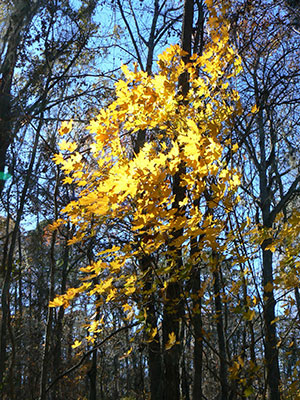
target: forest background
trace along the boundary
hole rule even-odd
[[[3,0],[0,6],[0,246],[1,256],[0,385],[1,399],[124,399],[178,400],[183,399],[300,399],[299,319],[300,315],[299,275],[299,92],[300,9],[296,1],[247,1],[217,2],[197,0],[81,1]]]

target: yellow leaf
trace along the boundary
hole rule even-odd
[[[71,184],[73,181],[74,180],[70,177],[66,177],[65,179],[64,177],[63,183],[66,184]]]
[[[85,339],[86,339],[88,343],[94,344],[95,342],[95,337],[91,336],[86,336]]]
[[[88,329],[89,332],[92,333],[96,333],[100,332],[99,328],[98,330],[100,322],[98,321],[93,321]]]
[[[277,317],[275,319],[271,321],[271,325],[272,325],[278,322],[280,319],[281,318]]]
[[[244,365],[244,361],[242,357],[240,356],[238,356],[238,360],[239,364],[243,367]]]
[[[127,302],[126,304],[122,306],[124,311],[125,312],[133,310],[132,309],[132,308]]]
[[[235,143],[232,147],[232,151],[235,152],[237,151],[239,147],[237,143]]]
[[[253,304],[255,307],[258,303],[258,299],[255,295],[253,298]]]
[[[74,349],[78,347],[82,344],[82,341],[75,340],[74,344],[72,346],[73,350]]]
[[[157,334],[157,328],[156,328],[152,329],[152,330],[147,341],[145,342],[148,343],[152,342]]]
[[[173,332],[168,335],[169,339],[168,343],[166,344],[165,349],[168,350],[172,348],[176,343],[176,336],[174,332]]]
[[[54,160],[52,161],[56,162],[54,163],[58,165],[59,164],[64,164],[65,161],[62,155],[63,154],[58,153],[60,154],[55,154],[52,159]]]
[[[276,244],[272,243],[266,247],[265,250],[270,250],[273,254],[275,252],[276,248]]]
[[[71,131],[72,127],[72,122],[74,121],[70,120],[69,122],[67,121],[63,121],[61,125],[61,128],[59,130],[59,135],[62,136],[65,134],[66,134]]]
[[[254,318],[255,314],[255,311],[250,309],[248,311],[244,313],[244,318],[249,321],[250,321]]]
[[[53,222],[54,223],[48,225],[48,229],[51,231],[54,231],[58,229],[58,227],[60,227],[65,221],[62,219],[57,219],[57,220]]]
[[[132,346],[127,352],[123,354],[124,355],[119,358],[121,360],[127,358],[131,353],[133,349]]]
[[[260,110],[259,109],[256,104],[253,106],[252,105],[251,112],[251,113],[255,114],[256,113]]]
[[[110,302],[109,301],[114,299],[116,295],[117,292],[116,289],[111,289],[106,299],[106,302]]]
[[[59,307],[65,304],[65,300],[63,296],[59,296],[54,299],[54,300],[49,302],[49,307]]]
[[[67,142],[66,140],[62,140],[59,144],[60,149],[63,151],[63,150],[67,150],[71,152],[75,151],[77,147],[77,144],[73,142]]]

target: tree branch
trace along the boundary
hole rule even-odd
[[[300,181],[300,175],[299,175],[292,184],[287,192],[273,209],[270,214],[270,221],[272,224],[277,215],[287,203],[293,195],[297,192],[296,189],[297,186]]]
[[[75,370],[82,365],[85,359],[97,349],[101,347],[104,343],[111,339],[114,336],[120,332],[127,329],[130,329],[138,325],[141,322],[137,322],[130,325],[123,326],[118,329],[114,331],[105,338],[98,344],[84,354],[79,362],[61,374],[51,382],[49,386],[46,388],[45,393],[47,393],[60,379],[69,374]]]

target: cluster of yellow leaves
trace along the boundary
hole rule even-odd
[[[243,388],[244,396],[247,397],[251,396],[254,392],[253,386],[251,382],[255,377],[257,373],[259,367],[250,360],[249,363],[243,356],[238,356],[231,366],[229,367],[230,379],[237,381],[241,384]]]
[[[67,308],[72,300],[80,293],[85,292],[91,285],[90,281],[82,284],[79,288],[72,288],[68,289],[66,293],[64,295],[58,296],[52,301],[49,302],[49,307],[58,307],[62,306],[65,308]]]
[[[227,148],[232,148],[230,137],[231,119],[234,114],[240,112],[239,96],[229,83],[240,70],[241,61],[229,43],[228,26],[221,11],[208,4],[210,13],[209,28],[211,39],[202,55],[193,55],[188,65],[181,60],[185,53],[176,45],[169,48],[159,56],[157,72],[151,76],[135,67],[133,71],[123,65],[124,79],[116,83],[116,100],[107,108],[100,110],[99,115],[90,124],[88,128],[95,141],[90,147],[92,162],[86,162],[73,142],[62,141],[61,146],[62,153],[53,158],[66,174],[65,182],[75,184],[78,189],[78,200],[71,202],[63,211],[77,227],[77,233],[71,243],[90,235],[90,220],[100,224],[109,221],[125,221],[130,230],[130,239],[127,246],[117,252],[114,248],[109,254],[109,261],[103,261],[107,255],[99,256],[103,259],[86,268],[87,280],[102,276],[101,281],[89,291],[89,295],[99,294],[105,302],[119,300],[124,304],[136,291],[143,290],[142,271],[128,273],[128,261],[140,254],[149,255],[155,252],[166,252],[173,248],[182,248],[184,254],[188,254],[192,238],[201,236],[203,240],[199,244],[199,254],[203,248],[217,248],[220,234],[225,226],[222,220],[205,214],[208,199],[204,194],[209,192],[209,208],[221,208],[223,214],[230,211],[234,201],[234,193],[239,183],[238,173],[227,165],[222,159]],[[180,186],[185,190],[185,197],[176,210],[173,189],[174,180],[180,170]],[[178,83],[183,73],[188,73],[190,88],[183,100]],[[52,302],[51,306],[68,304],[71,297],[67,294]],[[157,275],[163,277],[173,269],[173,265],[167,264],[157,271]],[[133,144],[138,136],[145,136],[139,152],[135,154]],[[178,279],[185,274],[181,271],[172,272],[172,280]],[[179,238],[173,233],[182,229],[183,235]],[[63,132],[70,126],[64,126]]]

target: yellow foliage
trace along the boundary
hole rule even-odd
[[[134,317],[134,308],[128,305],[128,298],[133,299],[141,292],[148,294],[158,288],[163,292],[170,282],[186,277],[196,257],[188,259],[192,240],[200,237],[197,250],[199,255],[203,248],[223,252],[227,244],[218,242],[224,227],[224,210],[230,212],[235,203],[235,193],[240,182],[238,172],[223,161],[225,153],[238,150],[236,143],[232,146],[228,134],[234,114],[240,112],[239,96],[231,84],[240,69],[241,60],[229,43],[228,24],[223,17],[224,9],[216,9],[209,4],[209,26],[210,38],[201,56],[194,55],[186,66],[182,59],[185,54],[178,45],[171,46],[158,57],[157,72],[150,76],[136,67],[132,70],[126,66],[121,67],[125,78],[117,83],[115,89],[115,101],[101,111],[88,127],[95,140],[90,147],[90,162],[86,161],[78,151],[76,144],[64,141],[60,145],[65,154],[55,155],[54,160],[66,174],[65,182],[73,184],[76,188],[77,199],[65,207],[63,211],[69,220],[76,225],[76,234],[69,244],[75,243],[91,235],[90,222],[118,227],[123,224],[128,242],[122,249],[114,247],[98,254],[100,260],[81,270],[87,275],[83,278],[93,283],[87,294],[100,296],[103,301],[119,302],[130,316]],[[128,269],[128,262],[136,259],[142,254],[146,256],[158,252],[162,259],[175,259],[175,249],[181,249],[187,258],[185,271],[176,271],[176,263],[168,262],[162,263],[155,271],[157,281],[147,292],[143,286],[143,279],[150,270]],[[181,75],[186,72],[190,78],[189,83],[190,89],[184,99],[178,84]],[[179,179],[184,195],[179,202],[174,191],[174,181]],[[75,293],[69,291],[57,302],[69,302],[78,292],[76,288]],[[133,144],[142,134],[145,139],[135,155]],[[166,348],[170,349],[176,342],[176,335],[171,332]],[[207,215],[205,208],[221,211]],[[60,131],[64,132],[72,126],[64,124]],[[179,238],[175,233],[181,228],[183,233]],[[99,277],[98,284],[94,283],[95,276]]]
[[[71,119],[68,123],[68,121],[63,121],[61,125],[61,128],[59,130],[59,135],[61,135],[61,136],[66,134],[70,132],[72,128],[73,121]]]
[[[165,346],[165,349],[168,350],[172,348],[176,343],[176,336],[174,332],[172,332],[168,335],[169,339],[169,340]]]
[[[253,105],[251,109],[251,113],[256,114],[259,110],[258,106],[256,104],[254,105]]]
[[[72,346],[73,350],[74,349],[78,347],[82,344],[82,341],[75,340],[74,344]]]

